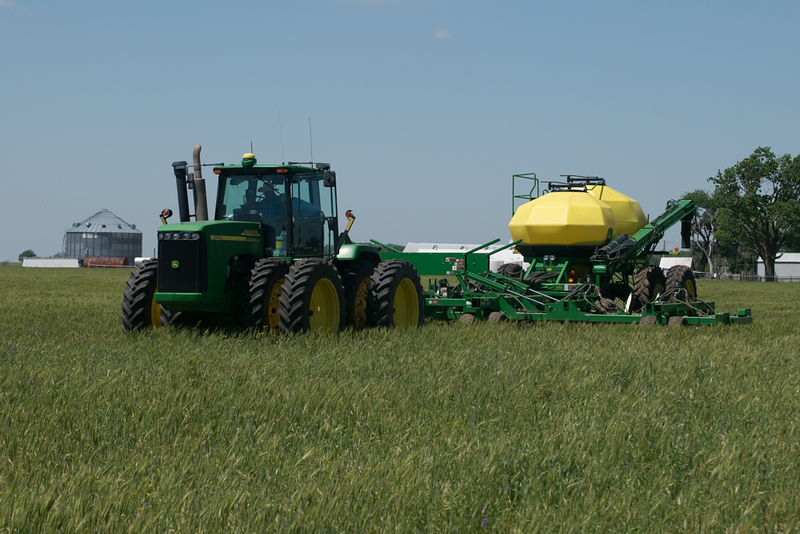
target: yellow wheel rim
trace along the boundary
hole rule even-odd
[[[394,300],[394,311],[393,313],[394,325],[400,327],[407,326],[416,327],[419,322],[419,298],[414,284],[409,278],[404,278],[398,285]]]
[[[697,296],[697,292],[695,284],[693,280],[686,280],[684,287],[688,294],[688,298],[691,300],[695,300]]]
[[[655,300],[659,295],[664,293],[665,289],[665,285],[661,282],[657,282],[653,287],[653,293],[652,291],[653,300]]]
[[[332,281],[326,278],[322,278],[316,284],[311,294],[309,306],[309,331],[323,331],[338,332],[341,319],[338,295]]]
[[[366,324],[366,303],[369,285],[370,283],[370,278],[366,276],[360,283],[355,293],[354,312],[354,327],[356,330],[364,328]]]
[[[157,329],[162,327],[161,318],[161,306],[155,300],[154,296],[157,291],[158,290],[154,290],[153,294],[150,298],[150,323],[153,328]]]
[[[268,330],[277,332],[279,329],[280,314],[279,316],[280,302],[280,298],[283,285],[285,281],[285,277],[281,277],[274,285],[269,293],[264,311],[263,324]]]

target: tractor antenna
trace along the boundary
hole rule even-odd
[[[250,153],[253,153],[253,142],[251,138],[250,145]]]
[[[286,161],[284,153],[284,147],[282,131],[281,109],[279,106],[279,130],[281,142],[281,156],[282,162]]]
[[[314,160],[313,155],[313,144],[312,131],[311,118],[310,116],[308,120],[309,122],[309,134],[310,146],[311,158],[311,162],[312,164]]]

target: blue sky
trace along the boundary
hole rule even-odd
[[[800,35],[796,30],[800,3],[792,1],[630,1],[348,0],[198,1],[0,0],[0,162],[2,170],[0,261],[13,260],[26,248],[46,257],[60,251],[65,229],[105,208],[144,231],[145,255],[153,254],[159,211],[177,206],[171,162],[191,159],[192,147],[202,144],[204,162],[237,162],[252,143],[260,163],[310,159],[309,118],[312,123],[314,160],[330,162],[338,177],[340,210],[353,209],[358,217],[351,233],[356,240],[462,242],[508,241],[512,173],[535,172],[545,182],[567,173],[603,176],[612,187],[638,200],[646,213],[655,218],[668,200],[698,188],[712,189],[707,178],[767,145],[777,154],[800,154]],[[666,239],[667,249],[677,245],[677,232]]]

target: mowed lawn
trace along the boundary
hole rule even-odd
[[[28,269],[7,265],[0,270],[0,532],[152,531],[157,532],[438,532],[604,532],[797,532],[800,527],[800,370],[798,359],[800,285],[698,281],[700,297],[717,302],[718,311],[753,308],[754,325],[671,329],[630,325],[429,323],[417,330],[374,330],[330,336],[273,337],[239,332],[160,330],[130,336],[121,329],[120,304],[128,270]]]

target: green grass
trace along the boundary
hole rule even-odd
[[[800,525],[800,374],[797,345],[800,285],[698,281],[700,295],[725,312],[751,306],[756,323],[747,326],[670,329],[619,325],[537,324],[464,325],[433,323],[418,330],[347,332],[337,337],[309,336],[275,338],[234,333],[160,330],[130,337],[122,331],[119,315],[126,270],[29,269],[1,267],[0,284],[0,531],[281,531],[490,531],[505,532],[666,531],[797,532]]]

